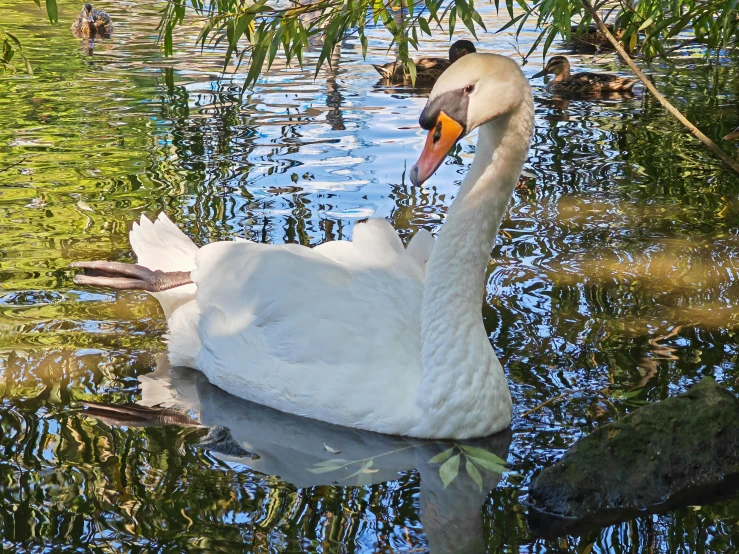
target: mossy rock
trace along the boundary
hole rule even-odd
[[[646,512],[664,512],[682,505],[703,503],[734,491],[739,480],[739,400],[710,378],[705,378],[685,393],[644,407],[576,442],[554,466],[545,469],[532,484],[529,498],[530,522],[535,529],[546,535],[569,533],[589,527],[607,525]]]

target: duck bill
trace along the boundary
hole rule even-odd
[[[737,128],[737,129],[728,134],[724,137],[723,136],[723,140],[728,141],[735,141],[739,140],[739,128]]]
[[[464,133],[464,126],[448,116],[442,110],[433,129],[429,130],[423,150],[418,160],[411,170],[410,177],[412,183],[416,186],[422,185],[439,167],[448,153]]]
[[[544,69],[532,76],[532,78],[537,78],[544,77],[547,73],[546,69]]]

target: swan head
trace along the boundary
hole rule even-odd
[[[417,186],[423,184],[439,167],[448,153],[460,139],[480,126],[515,112],[524,102],[531,102],[530,86],[522,71],[514,60],[501,55],[472,53],[464,56],[449,67],[438,79],[430,94],[426,105],[419,118],[420,126],[428,132],[423,152],[410,173],[411,182]]]

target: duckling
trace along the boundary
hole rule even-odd
[[[723,137],[723,140],[728,141],[734,141],[739,140],[739,127],[738,127],[730,133]]]
[[[73,23],[72,27],[72,31],[75,36],[87,37],[96,36],[109,36],[113,30],[113,25],[110,16],[105,12],[101,10],[95,10],[90,3],[85,3],[80,14]]]
[[[449,48],[449,59],[437,58],[422,58],[415,60],[416,70],[416,85],[432,86],[443,71],[447,69],[454,62],[465,55],[476,52],[476,48],[472,42],[468,40],[458,40]],[[410,75],[405,74],[403,64],[399,62],[393,62],[382,65],[373,65],[380,75],[382,79],[394,84],[402,84],[411,85],[411,80]]]
[[[636,83],[636,79],[630,79],[608,74],[590,73],[583,73],[571,74],[569,60],[563,56],[553,56],[543,70],[536,74],[533,78],[541,77],[547,74],[554,74],[555,78],[547,84],[547,90],[554,93],[584,95],[600,95],[604,93],[629,93]]]

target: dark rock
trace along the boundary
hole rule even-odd
[[[641,408],[615,423],[602,427],[573,445],[557,464],[544,470],[532,484],[529,499],[529,522],[536,531],[545,536],[579,532],[594,526],[604,526],[645,513],[661,513],[680,506],[706,503],[735,491],[739,482],[739,401],[710,378],[705,378],[685,393]]]

